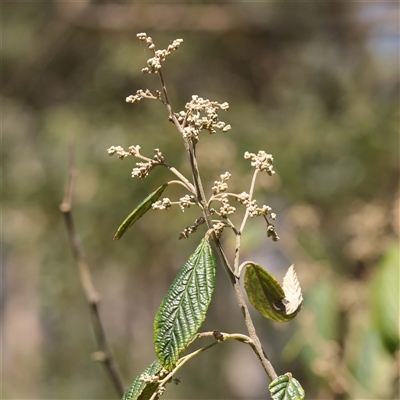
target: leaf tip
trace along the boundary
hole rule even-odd
[[[119,231],[118,231],[114,234],[113,239],[114,240],[119,240],[121,237],[121,235]]]

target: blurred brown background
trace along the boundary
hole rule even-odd
[[[164,48],[175,38],[184,38],[184,44],[165,63],[164,74],[175,110],[181,110],[192,94],[231,104],[230,111],[221,118],[234,127],[228,134],[202,135],[198,153],[207,188],[226,170],[232,172],[231,189],[248,191],[251,168],[242,153],[264,150],[274,155],[276,176],[260,178],[257,194],[258,202],[269,204],[278,215],[276,227],[281,240],[277,245],[266,238],[262,221],[249,221],[243,259],[253,259],[281,278],[291,263],[295,264],[304,293],[304,308],[295,320],[287,324],[270,323],[251,309],[264,346],[279,374],[291,371],[306,389],[308,399],[398,399],[399,229],[399,4],[389,2],[127,3],[81,1],[77,2],[2,2],[2,86],[3,175],[2,350],[3,378],[2,399],[109,399],[117,397],[101,365],[89,359],[96,348],[87,308],[59,209],[67,170],[67,142],[75,136],[75,159],[78,172],[74,200],[74,216],[96,286],[102,295],[101,310],[109,339],[127,386],[155,357],[152,342],[152,324],[155,313],[177,271],[199,242],[202,231],[185,241],[176,240],[181,230],[198,216],[196,210],[148,213],[118,242],[111,240],[117,227],[141,199],[170,177],[167,171],[157,169],[144,182],[129,178],[135,160],[110,158],[105,150],[110,146],[140,144],[146,156],[159,146],[168,162],[187,172],[183,148],[160,103],[125,104],[125,98],[140,88],[158,89],[157,77],[140,74],[150,53],[135,35],[143,31],[152,36],[158,48]],[[268,399],[268,381],[252,350],[238,343],[225,343],[200,356],[181,371],[181,385],[169,387],[164,399]],[[246,331],[224,272],[220,269],[215,296],[202,330]],[[232,235],[226,235],[226,249],[232,250]],[[167,197],[184,195],[178,190]]]

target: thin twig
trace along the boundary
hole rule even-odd
[[[241,240],[244,228],[245,228],[246,223],[249,216],[249,211],[248,207],[246,207],[245,214],[238,233],[236,236],[235,253],[234,268],[234,272],[237,277],[240,277],[239,264],[239,259],[241,244]],[[255,169],[252,179],[249,192],[249,196],[248,201],[250,205],[253,199],[253,194],[256,180],[259,170]]]
[[[225,341],[230,340],[235,340],[245,344],[251,345],[250,346],[257,355],[257,349],[252,339],[248,336],[241,334],[234,333],[230,334],[217,331],[213,331],[211,332],[206,332],[198,333],[195,337],[191,343],[199,339],[204,338],[210,337],[214,338],[214,342],[195,351],[181,358],[177,361],[175,366],[173,370],[163,377],[158,383],[158,390],[153,393],[149,400],[155,400],[159,398],[160,392],[160,388],[162,393],[165,389],[165,385],[171,381],[173,377],[182,366],[191,359],[203,352]]]
[[[87,300],[89,304],[91,313],[91,320],[99,351],[93,353],[93,358],[97,361],[101,361],[110,377],[117,392],[120,398],[124,395],[125,389],[119,369],[109,348],[99,310],[100,295],[95,289],[88,264],[87,264],[76,233],[72,213],[72,196],[74,183],[76,174],[73,165],[73,140],[71,139],[69,143],[68,160],[68,172],[63,201],[60,205],[60,209],[64,216],[66,227],[71,248],[75,259],[78,265],[81,283]]]

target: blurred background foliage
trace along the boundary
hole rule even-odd
[[[159,89],[157,77],[139,73],[150,53],[136,38],[136,32],[147,32],[161,49],[180,36],[185,43],[165,63],[164,74],[175,110],[181,110],[192,94],[231,104],[230,111],[221,118],[234,127],[228,134],[202,135],[199,149],[200,165],[208,188],[225,171],[232,172],[231,190],[248,190],[252,168],[243,158],[244,151],[256,152],[262,149],[274,155],[276,175],[260,177],[257,194],[258,202],[270,204],[277,215],[278,244],[268,241],[262,221],[250,220],[244,241],[244,258],[258,262],[281,279],[289,265],[294,262],[305,295],[303,311],[289,324],[273,324],[253,312],[259,335],[278,373],[292,372],[306,390],[308,399],[398,399],[399,234],[399,4],[388,2],[157,3],[59,2],[2,2],[3,259],[2,328],[3,399],[100,399],[117,397],[102,367],[89,357],[96,349],[89,314],[59,209],[67,170],[67,139],[74,137],[77,174],[73,208],[78,231],[102,299],[101,310],[108,336],[126,385],[155,358],[152,341],[152,324],[157,308],[179,268],[200,241],[201,232],[185,241],[176,240],[181,230],[198,216],[197,210],[150,212],[118,242],[111,240],[119,224],[138,202],[171,176],[157,168],[146,181],[130,179],[134,158],[122,162],[107,156],[106,149],[112,145],[142,145],[142,153],[151,157],[153,148],[160,147],[168,162],[185,172],[189,171],[182,146],[162,104],[145,100],[137,105],[125,104],[125,98],[140,88]],[[225,343],[200,356],[181,371],[181,385],[168,388],[165,399],[268,399],[267,378],[252,351],[239,343]],[[244,333],[244,324],[223,270],[218,275],[216,294],[203,329]],[[233,237],[227,233],[225,240],[227,251],[233,250]],[[183,196],[181,187],[168,192],[168,197]]]

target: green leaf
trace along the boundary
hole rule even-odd
[[[135,379],[131,385],[127,390],[121,400],[148,400],[157,389],[158,387],[158,382],[153,382],[147,383],[140,380],[140,375],[157,375],[161,371],[162,367],[158,359],[152,363]]]
[[[289,270],[284,280],[284,288],[282,288],[275,278],[260,266],[250,262],[247,266],[244,279],[244,284],[250,303],[265,317],[276,322],[286,322],[294,318],[300,310],[303,298],[301,292],[293,266],[289,268]],[[287,293],[283,292],[286,287]]]
[[[270,383],[269,388],[273,400],[303,400],[305,397],[305,392],[298,381],[289,373],[280,376]]]
[[[321,277],[307,290],[306,308],[313,316],[318,335],[326,341],[337,340],[337,333],[339,328],[340,310],[340,306],[338,302],[337,283],[330,278]],[[316,358],[320,357],[318,353],[314,353]],[[308,365],[312,362],[310,359]]]
[[[156,353],[162,365],[169,371],[173,368],[181,353],[190,343],[205,319],[207,310],[211,302],[215,284],[216,264],[210,245],[205,237],[183,266],[169,289],[157,313],[154,323],[154,340]]]
[[[400,257],[398,243],[394,243],[386,252],[373,272],[371,283],[371,306],[374,323],[381,336],[382,340],[389,352],[394,353],[398,350],[400,344],[399,325],[399,317],[400,313],[399,304],[399,273]]]
[[[379,333],[376,329],[368,315],[364,315],[361,317],[355,317],[355,321],[349,325],[349,329],[346,337],[346,344],[348,348],[346,352],[346,357],[349,370],[356,380],[357,384],[352,391],[352,399],[364,399],[367,392],[370,399],[387,399],[396,398],[393,394],[393,390],[396,384],[396,368],[394,368],[395,358],[387,351]]]
[[[150,209],[153,203],[157,201],[165,189],[169,184],[164,184],[157,189],[157,190],[153,192],[140,203],[122,223],[119,227],[115,235],[114,236],[114,240],[119,240],[129,227],[130,227]]]

